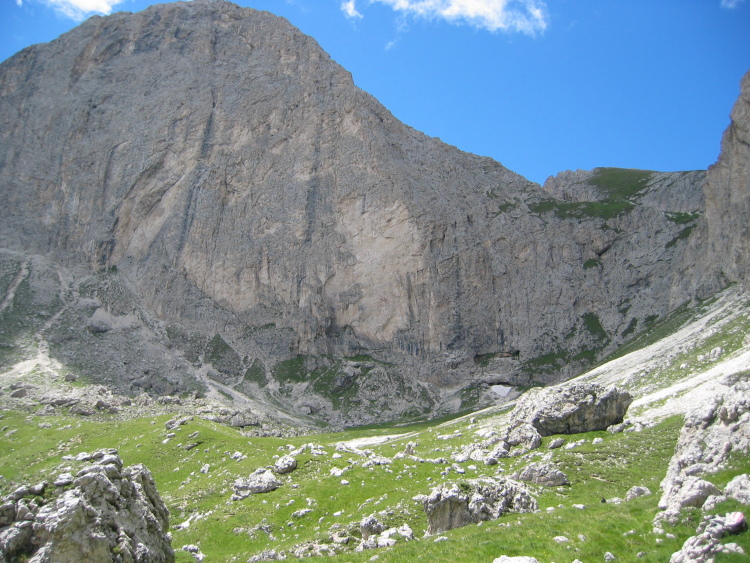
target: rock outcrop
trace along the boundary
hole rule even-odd
[[[509,479],[473,479],[461,484],[451,483],[442,484],[435,488],[427,495],[421,495],[415,498],[421,501],[428,520],[427,534],[431,535],[471,524],[496,519],[506,512],[532,512],[538,509],[536,500],[524,485]]]
[[[726,281],[747,284],[750,267],[750,235],[747,218],[750,213],[750,71],[741,80],[740,95],[731,112],[731,123],[724,133],[721,143],[721,151],[718,161],[708,169],[705,187],[705,225],[701,225],[696,242],[705,240],[703,246],[696,253],[697,269],[716,272],[717,277],[723,277]]]
[[[725,537],[748,528],[742,513],[729,513],[724,516],[718,515],[705,517],[696,530],[696,534],[687,539],[680,550],[671,556],[670,563],[712,563],[718,554],[744,554],[743,548],[732,542],[722,544],[721,540]]]
[[[576,383],[541,389],[534,389],[526,393],[518,402],[510,417],[509,427],[517,428],[529,425],[536,429],[541,436],[547,436],[555,434],[572,434],[606,429],[611,425],[621,423],[633,399],[628,392],[613,386],[605,387],[596,384]]]
[[[552,487],[567,485],[570,483],[568,477],[552,463],[540,462],[533,462],[525,467],[521,472],[517,474],[514,478],[523,481],[543,486]]]
[[[692,227],[702,217],[704,172],[676,173],[602,169],[549,181],[544,190],[490,159],[467,154],[405,126],[366,93],[320,47],[281,18],[221,1],[155,5],[140,13],[94,17],[49,44],[30,46],[0,66],[0,247],[47,259],[75,274],[65,280],[100,303],[76,314],[67,309],[47,327],[48,336],[66,344],[50,350],[63,365],[74,361],[91,377],[160,395],[192,387],[191,379],[226,392],[284,401],[300,412],[345,424],[462,408],[462,390],[474,388],[473,401],[490,400],[486,383],[529,384],[563,379],[693,296],[686,250]],[[168,351],[152,368],[132,359],[152,346]],[[375,359],[367,367],[351,365],[340,358],[367,355]],[[7,280],[26,280],[29,272],[19,263]],[[51,299],[48,317],[35,320],[43,326],[61,306]],[[66,322],[75,322],[84,330],[68,332]],[[128,344],[121,335],[129,330],[136,336]]]
[[[54,484],[43,483],[18,489],[5,498],[0,508],[0,561],[27,561],[31,563],[73,562],[154,563],[173,563],[174,555],[168,533],[169,513],[157,490],[149,470],[140,464],[124,468],[116,450],[103,450],[78,457],[83,461],[94,462],[79,470],[76,474],[61,475]]]
[[[274,465],[274,469],[277,473],[281,474],[285,474],[289,473],[293,471],[297,468],[297,463],[296,458],[290,455],[285,455],[280,458],[276,461]]]
[[[657,515],[656,520],[674,520],[682,508],[691,506],[700,508],[709,497],[720,495],[721,491],[711,483],[703,478],[719,470],[732,452],[747,455],[750,451],[750,380],[747,374],[725,376],[719,391],[711,400],[697,406],[686,417],[675,451],[661,485],[663,493],[659,501],[659,508],[663,511]],[[729,490],[734,493],[734,486],[740,489],[741,478]]]

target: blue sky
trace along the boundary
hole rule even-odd
[[[268,11],[284,17],[319,42],[333,58],[351,72],[356,84],[376,97],[404,123],[462,149],[496,159],[509,168],[539,183],[559,170],[613,166],[669,171],[703,169],[715,162],[742,75],[750,69],[750,0],[239,0],[238,4]],[[31,44],[52,40],[91,14],[140,10],[155,2],[133,0],[0,0],[0,61]]]

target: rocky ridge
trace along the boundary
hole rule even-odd
[[[0,197],[9,204],[0,208],[0,246],[5,247],[0,287],[5,369],[34,356],[19,346],[48,345],[51,356],[73,372],[126,393],[176,394],[197,391],[248,405],[254,402],[343,425],[458,410],[499,400],[489,386],[543,383],[567,378],[685,302],[709,295],[725,284],[715,260],[699,260],[718,213],[704,211],[718,189],[737,190],[745,112],[738,108],[722,154],[739,154],[709,172],[717,180],[705,183],[705,172],[667,173],[605,169],[563,174],[538,187],[491,160],[464,153],[400,124],[310,39],[279,18],[222,1],[177,3],[90,20],[50,44],[30,47],[0,65]]]

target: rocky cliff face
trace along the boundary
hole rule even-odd
[[[707,250],[702,256],[703,260],[714,264],[713,269],[719,271],[727,281],[734,283],[747,283],[750,232],[747,219],[750,214],[750,71],[742,78],[740,95],[731,113],[731,122],[722,139],[720,156],[717,162],[708,169],[706,187]]]
[[[704,224],[704,172],[670,173],[608,169],[563,174],[539,187],[490,159],[467,154],[401,124],[310,39],[278,17],[223,2],[156,5],[140,13],[93,18],[49,44],[30,47],[0,65],[0,225],[0,245],[15,252],[43,255],[66,269],[68,294],[87,280],[85,297],[98,300],[88,319],[60,315],[44,329],[74,349],[79,335],[115,333],[74,330],[101,321],[118,327],[129,313],[142,329],[133,349],[171,349],[176,359],[170,369],[184,380],[208,377],[226,392],[260,396],[330,419],[343,410],[354,413],[343,422],[466,406],[492,383],[525,384],[563,379],[694,296],[692,231]],[[111,342],[75,365],[91,377],[126,387],[139,380],[147,389],[154,374],[123,362],[119,343]],[[720,166],[742,171],[740,157]],[[9,272],[6,292],[23,271]],[[711,232],[718,246],[723,235]]]

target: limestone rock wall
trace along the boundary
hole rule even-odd
[[[310,39],[278,17],[219,1],[166,4],[137,13],[95,17],[49,44],[29,47],[0,65],[0,247],[47,256],[67,267],[84,266],[91,272],[116,270],[151,315],[170,328],[173,343],[195,362],[210,341],[223,354],[219,371],[231,379],[256,365],[267,380],[274,365],[300,357],[373,355],[401,368],[402,376],[453,390],[475,381],[523,383],[563,379],[693,296],[687,250],[704,217],[703,172],[658,173],[604,169],[563,175],[539,187],[488,158],[465,153],[401,124]]]
[[[704,236],[707,240],[707,247],[698,259],[702,262],[707,263],[707,267],[719,271],[724,280],[733,283],[747,283],[750,249],[750,233],[747,218],[750,213],[750,71],[742,78],[740,95],[731,112],[731,123],[724,133],[721,144],[721,153],[717,162],[709,168],[705,187],[707,228]]]

